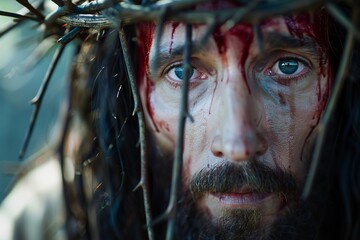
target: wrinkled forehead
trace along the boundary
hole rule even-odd
[[[311,38],[318,44],[321,46],[324,42],[321,29],[325,26],[321,26],[321,16],[319,12],[312,14],[306,12],[295,14],[274,17],[262,20],[259,24],[257,29],[261,35],[261,39],[264,40],[264,44],[280,35],[285,36],[289,36],[301,40],[305,38]],[[163,28],[163,32],[161,35],[160,46],[169,46],[176,47],[176,45],[183,44],[185,37],[185,24],[176,22],[166,22]],[[225,24],[221,24],[214,29],[212,36],[226,36],[230,37],[232,36],[243,37],[254,36],[254,24],[241,22],[230,28],[228,28]],[[158,25],[151,23],[140,25],[139,31],[140,39],[147,47],[149,49],[154,38]],[[193,25],[192,36],[193,41],[196,42],[206,35],[210,26],[205,24],[196,24],[198,25]]]
[[[182,23],[172,22],[167,22],[164,27],[160,46],[165,46],[172,45],[174,48],[178,45],[182,45],[185,40],[185,32],[186,24]],[[291,34],[287,25],[286,18],[282,17],[275,17],[275,18],[264,21],[260,26],[262,37],[266,40],[275,35],[274,33],[287,36]],[[213,37],[215,38],[221,36],[225,37],[226,36],[230,38],[233,37],[240,38],[238,37],[247,38],[253,36],[253,26],[248,23],[240,23],[230,28],[225,27],[227,26],[220,26],[215,28],[210,38]],[[200,25],[192,25],[192,38],[195,44],[200,44],[200,40],[201,40],[205,37],[209,30],[209,26],[205,24]]]

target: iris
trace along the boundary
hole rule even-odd
[[[278,64],[279,64],[279,70],[286,75],[294,74],[298,69],[299,67],[299,62],[296,60],[290,59],[286,59],[284,60],[280,60]]]
[[[182,80],[185,80],[183,79],[184,77],[184,68],[179,66],[180,67],[176,67],[174,70],[174,72],[176,76],[177,77]],[[191,68],[189,76],[190,79],[191,77],[194,73],[194,68]]]

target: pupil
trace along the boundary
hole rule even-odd
[[[179,79],[184,80],[183,77],[184,79],[184,71],[183,67],[176,67],[174,70],[175,75],[179,78]],[[194,72],[194,70],[192,67],[190,73],[190,79],[193,74]]]
[[[294,60],[282,60],[280,61],[279,62],[279,68],[281,72],[287,75],[289,75],[295,73],[298,69],[299,65],[298,61]]]

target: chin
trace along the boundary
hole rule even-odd
[[[278,208],[268,209],[264,207],[227,207],[220,209],[216,216],[213,213],[213,209],[195,202],[196,201],[191,198],[191,194],[183,198],[179,207],[178,226],[177,233],[178,239],[225,239],[230,240],[234,239],[241,240],[258,240],[277,239],[277,240],[288,239],[317,239],[318,225],[318,221],[316,216],[319,216],[317,207],[307,202],[295,199]]]

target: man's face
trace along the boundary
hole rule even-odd
[[[252,27],[246,24],[239,24],[229,30],[219,27],[212,35],[204,46],[196,45],[204,34],[207,26],[193,26],[192,36],[194,44],[191,62],[188,109],[194,121],[187,120],[185,131],[185,144],[183,152],[183,192],[191,192],[196,212],[215,225],[234,225],[246,221],[249,228],[255,230],[261,226],[270,226],[275,222],[296,202],[307,172],[316,127],[327,100],[330,84],[330,73],[326,54],[315,28],[311,22],[308,14],[289,17],[279,17],[264,21],[261,25],[264,47],[264,52],[260,51]],[[146,47],[143,51],[145,61],[142,76],[139,81],[141,96],[148,127],[159,151],[161,156],[172,156],[175,150],[181,99],[181,87],[183,75],[183,59],[182,52],[185,42],[185,25],[176,23],[167,23],[160,44],[160,54],[156,55],[153,34],[148,35],[146,39],[140,39]]]

